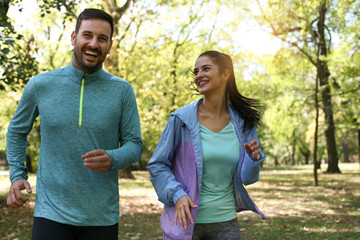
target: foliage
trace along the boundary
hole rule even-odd
[[[286,75],[280,75],[283,81],[277,86],[292,83],[296,76],[301,80],[301,76],[308,85],[298,84],[290,87],[290,93],[296,98],[299,94],[300,106],[306,107],[306,121],[300,120],[304,118],[304,112],[296,108],[293,112],[293,100],[287,98],[281,102],[286,112],[281,120],[283,127],[273,124],[269,129],[274,130],[284,139],[285,135],[304,136],[305,131],[301,130],[298,134],[290,129],[293,122],[299,130],[302,125],[308,126],[313,115],[311,111],[313,104],[313,87],[308,84],[310,79],[314,83],[317,77],[320,81],[321,99],[323,103],[324,117],[326,121],[321,121],[320,135],[326,137],[328,162],[330,160],[329,171],[338,172],[337,163],[338,159],[336,149],[341,147],[336,146],[341,134],[336,135],[333,113],[343,112],[336,108],[337,100],[335,92],[343,91],[345,89],[335,89],[339,86],[330,74],[334,74],[333,69],[340,65],[333,65],[333,52],[338,46],[338,38],[342,39],[350,45],[350,53],[358,48],[358,42],[353,32],[357,32],[359,18],[357,2],[351,1],[299,1],[295,0],[287,1],[263,1],[259,0],[254,3],[247,1],[239,1],[239,10],[253,17],[265,30],[283,41],[283,48],[291,49],[291,55],[302,61],[308,61],[307,65],[312,64],[316,71],[309,66],[306,67],[306,72],[296,66],[304,66],[304,62],[295,66],[290,64],[285,57],[283,62],[277,62],[277,55],[272,59]],[[286,97],[289,91],[283,92],[281,87],[276,89],[270,88],[280,97]],[[267,113],[275,114],[280,109],[267,109]],[[346,64],[343,58],[336,58],[341,65]],[[275,77],[268,67],[265,73]],[[337,125],[344,121],[335,117]],[[294,139],[288,139],[289,144],[294,143]],[[346,84],[352,92],[354,88]],[[285,130],[287,134],[281,133],[281,129]],[[348,64],[354,64],[352,58]],[[275,142],[269,142],[274,147]],[[349,51],[343,54],[348,55]],[[291,73],[295,77],[290,77]],[[348,88],[342,85],[346,90]],[[274,128],[272,126],[279,126]]]
[[[119,56],[118,75],[129,81],[134,88],[137,98],[140,115],[144,145],[144,153],[140,162],[140,167],[144,167],[146,163],[150,158],[155,148],[161,133],[171,112],[189,103],[197,98],[191,86],[192,80],[190,74],[196,59],[202,50],[216,47],[206,27],[198,27],[210,9],[211,3],[203,2],[198,6],[193,3],[197,1],[185,1],[181,4],[166,6],[158,5],[150,10],[146,2],[136,3],[130,11],[129,15],[125,15],[120,22],[121,47],[117,49]],[[158,15],[163,11],[169,11],[172,15]],[[184,10],[190,14],[184,15]],[[114,68],[112,73],[118,72]]]
[[[198,98],[191,85],[192,79],[190,74],[197,57],[203,50],[214,49],[229,53],[233,59],[238,86],[243,95],[261,100],[264,106],[262,125],[258,130],[261,146],[268,157],[264,164],[295,164],[309,162],[309,153],[313,150],[314,112],[314,85],[317,75],[315,63],[317,55],[316,47],[320,40],[314,35],[318,1],[258,1],[261,8],[254,1],[240,0],[225,1],[221,0],[213,1],[188,0],[182,1],[123,1],[119,2],[82,0],[61,1],[57,0],[37,1],[39,8],[34,16],[27,16],[33,25],[18,32],[12,27],[16,19],[6,17],[7,30],[0,34],[0,59],[6,68],[0,68],[2,88],[8,91],[0,97],[5,101],[7,110],[2,111],[0,148],[5,144],[4,136],[5,130],[16,104],[11,95],[20,92],[28,79],[36,73],[64,67],[71,61],[72,55],[70,41],[70,35],[75,26],[74,17],[85,7],[99,7],[113,14],[117,20],[113,48],[105,64],[106,70],[129,81],[134,88],[138,104],[144,143],[144,153],[138,166],[143,170],[153,152],[170,113]],[[336,136],[337,143],[347,135],[350,154],[355,155],[357,151],[356,135],[359,128],[359,54],[359,22],[358,2],[347,0],[345,1],[328,1],[329,6],[326,18],[326,41],[331,43],[328,56],[318,59],[327,62],[330,74],[329,85],[332,91],[333,109],[337,129]],[[275,55],[256,55],[239,49],[236,32],[241,25],[250,21],[248,13],[254,16],[257,21],[262,24],[264,30],[276,33],[287,41]],[[327,154],[325,133],[327,124],[325,114],[321,112],[319,135],[318,159],[325,159]],[[30,139],[29,143],[30,155],[35,157],[38,143]],[[39,139],[36,124],[30,138]],[[11,2],[12,7],[22,7],[16,3],[21,0]],[[342,150],[339,143],[335,148]]]
[[[6,147],[5,135],[6,135],[8,123],[10,122],[11,118],[11,117],[14,113],[14,111],[16,108],[16,101],[11,97],[4,91],[0,91],[0,151],[5,151]]]
[[[38,50],[32,47],[33,39],[31,36],[28,38],[24,38],[22,34],[17,33],[13,27],[11,20],[7,16],[7,12],[9,5],[8,5],[1,8],[0,17],[1,22],[0,29],[1,30],[0,37],[0,90],[7,90],[12,89],[15,85],[20,84],[26,84],[30,77],[37,73],[37,64],[36,59],[32,55],[33,52]],[[9,1],[5,1],[4,5],[10,3]],[[21,7],[19,10],[22,11]]]

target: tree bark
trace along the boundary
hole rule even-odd
[[[29,155],[27,153],[26,156],[25,161],[27,169],[29,173],[34,173],[34,171],[32,165],[32,161]]]
[[[124,169],[120,169],[118,172],[118,177],[120,178],[131,179],[135,179],[134,175],[132,173],[132,165],[128,166],[128,167]]]
[[[326,2],[328,1],[323,1],[323,4],[319,8],[319,19],[317,24],[319,41],[318,43],[317,66],[317,77],[319,81],[321,88],[321,93],[323,106],[323,110],[325,114],[326,129],[325,133],[326,135],[326,139],[328,162],[328,166],[327,173],[340,173],[340,170],[338,166],[338,158],[336,146],[335,131],[335,125],[333,115],[332,105],[331,92],[328,79],[330,75],[326,60],[327,54],[327,50],[325,34],[325,16],[327,9]]]
[[[293,131],[292,140],[292,146],[291,161],[291,165],[294,166],[295,164],[295,157],[296,147],[296,143],[295,130]]]
[[[299,149],[301,154],[303,155],[305,159],[305,163],[306,165],[309,164],[309,160],[311,156],[311,152],[307,149],[300,149],[302,148]]]
[[[358,129],[358,156],[359,168],[360,170],[360,129]]]
[[[319,80],[320,79],[316,78],[315,87],[315,124],[314,139],[314,143],[313,162],[313,174],[314,180],[313,184],[314,186],[318,186],[318,178],[317,171],[318,167],[317,160],[317,156],[318,138],[318,124],[319,112],[318,93],[318,84]]]
[[[274,165],[276,168],[279,164],[278,159],[276,156],[274,159]]]
[[[348,163],[350,162],[349,145],[348,136],[348,132],[347,132],[343,134],[341,138],[342,149],[343,151],[343,161],[344,163]]]
[[[118,72],[119,60],[118,50],[120,46],[120,42],[117,36],[119,36],[119,29],[118,25],[121,18],[123,16],[130,6],[130,5],[133,0],[127,0],[122,7],[118,7],[117,5],[117,1],[115,0],[105,0],[104,3],[107,8],[108,11],[112,16],[114,20],[114,27],[112,43],[112,48],[110,52],[110,55],[105,59],[104,64],[108,69],[109,71],[114,72]]]

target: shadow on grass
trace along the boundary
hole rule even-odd
[[[359,232],[350,230],[349,223],[360,223],[358,217],[355,216],[351,217],[344,215],[337,215],[336,218],[342,219],[342,221],[334,222],[329,221],[326,217],[316,217],[312,216],[308,217],[304,216],[298,217],[291,216],[271,217],[264,220],[260,220],[256,217],[246,218],[239,217],[239,224],[240,222],[242,240],[287,240],[319,239],[337,240],[341,239],[352,240],[359,239]]]
[[[313,187],[311,166],[290,167],[286,169],[262,170],[260,180],[255,184],[246,187],[253,199],[266,216],[265,221],[253,213],[247,212],[239,214],[239,222],[243,240],[252,240],[323,239],[331,240],[350,239],[360,239],[360,175],[358,171],[352,170],[359,165],[342,165],[340,169],[344,169],[342,174],[327,174],[319,173],[319,186]],[[137,180],[120,180],[120,209],[123,214],[120,218],[119,227],[119,240],[156,239],[162,239],[160,220],[161,207],[158,203],[149,179],[149,172],[135,172]],[[33,202],[36,194],[29,195],[32,203],[20,209],[12,209],[6,206],[6,192],[0,190],[0,239],[13,239],[25,240],[30,239],[33,217]],[[35,176],[32,180],[35,186]]]
[[[147,213],[137,213],[135,214],[130,214],[124,215],[120,217],[119,228],[119,240],[125,240],[150,239],[148,240],[162,239],[162,233],[160,225],[160,213],[156,214],[152,213],[151,214]]]
[[[31,239],[31,235],[33,222],[33,208],[27,205],[18,209],[12,209],[6,205],[6,197],[2,192],[0,196],[0,240],[27,240]],[[123,240],[158,239],[162,239],[162,234],[160,224],[160,213],[136,213],[134,214],[127,214],[120,217],[119,222],[119,240]]]

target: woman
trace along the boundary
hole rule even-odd
[[[240,232],[237,220],[236,212],[250,210],[264,216],[251,199],[243,186],[256,182],[259,178],[260,164],[266,158],[259,147],[255,127],[259,125],[260,117],[257,101],[243,96],[238,92],[235,80],[232,60],[228,55],[215,51],[208,51],[201,54],[197,59],[194,70],[194,82],[202,98],[172,113],[164,130],[154,153],[147,166],[151,174],[150,178],[161,202],[165,204],[161,217],[161,223],[164,239],[240,239]]]

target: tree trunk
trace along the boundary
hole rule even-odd
[[[111,14],[114,20],[114,24],[113,41],[112,48],[110,52],[110,55],[105,59],[104,64],[107,68],[107,70],[114,73],[114,72],[118,72],[119,60],[119,56],[118,51],[120,47],[120,41],[118,37],[119,35],[119,27],[118,29],[119,22],[122,17],[126,12],[130,6],[130,5],[133,0],[127,0],[122,7],[117,6],[117,1],[104,1],[104,4],[107,8],[108,13]]]
[[[132,173],[132,165],[128,166],[128,167],[124,169],[120,169],[118,172],[118,177],[121,178],[131,179],[135,179],[134,175]]]
[[[314,139],[314,143],[313,162],[313,174],[314,180],[313,184],[314,186],[318,186],[318,178],[317,171],[318,167],[317,160],[317,155],[318,137],[318,124],[319,112],[318,93],[318,83],[319,79],[317,78],[316,77],[315,88],[315,124]]]
[[[305,160],[305,164],[309,164],[309,160],[311,156],[311,152],[309,148],[306,143],[307,142],[302,141],[301,137],[299,140],[300,145],[299,149],[300,153],[304,156]]]
[[[300,148],[300,153],[304,156],[305,160],[305,163],[306,165],[309,164],[309,160],[311,156],[311,152],[306,149],[307,150],[301,150]]]
[[[343,161],[344,163],[348,163],[350,162],[349,145],[348,136],[348,132],[346,132],[346,133],[342,135],[341,140],[342,147],[343,151]]]
[[[319,19],[317,24],[319,41],[318,42],[317,68],[317,77],[320,81],[322,101],[323,105],[323,110],[325,114],[326,130],[326,141],[328,160],[328,166],[327,173],[340,173],[340,170],[338,166],[338,159],[336,146],[335,131],[335,122],[334,124],[332,105],[331,92],[328,79],[330,75],[330,73],[328,69],[326,57],[327,57],[327,50],[325,34],[325,16],[327,9],[326,2],[328,1],[323,1],[323,4],[319,8]]]
[[[25,158],[26,160],[25,161],[27,169],[29,173],[34,173],[32,166],[32,161],[29,155],[27,154],[26,153],[26,158]]]
[[[279,164],[278,159],[279,158],[275,157],[274,161],[274,165],[276,168]]]
[[[292,147],[291,160],[291,165],[294,166],[295,164],[295,159],[296,145],[295,130],[294,130],[292,138],[293,139],[292,143]]]
[[[358,156],[359,168],[360,170],[360,129],[358,129]]]

